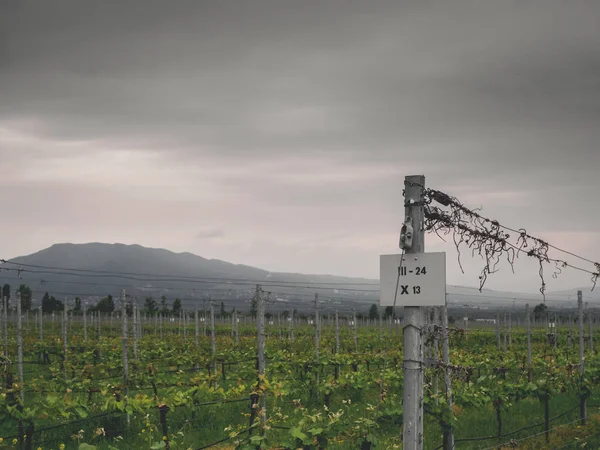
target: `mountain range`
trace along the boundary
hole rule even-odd
[[[117,298],[123,288],[129,294],[142,299],[151,295],[155,300],[165,295],[169,300],[180,298],[186,306],[207,298],[246,310],[258,284],[280,303],[299,303],[302,309],[311,304],[317,292],[324,300],[334,296],[348,306],[355,307],[378,302],[378,280],[327,275],[311,275],[273,272],[245,265],[235,264],[215,259],[207,259],[191,253],[175,253],[164,249],[150,248],[134,245],[95,243],[79,244],[61,243],[32,254],[11,259],[4,267],[11,269],[0,274],[0,282],[12,284],[26,283],[34,292],[34,299],[39,299],[46,292],[59,298],[81,297],[84,303],[93,304],[100,298],[109,294]]]
[[[254,267],[206,258],[187,252],[175,253],[169,250],[121,244],[91,243],[83,244],[60,243],[32,254],[10,259],[0,273],[0,282],[10,284],[14,288],[23,282],[33,290],[34,306],[46,292],[60,299],[79,297],[90,306],[109,294],[118,299],[122,289],[139,300],[140,305],[148,295],[157,300],[164,295],[170,301],[179,297],[187,308],[209,298],[240,310],[247,310],[257,284],[270,294],[272,310],[285,309],[311,310],[314,306],[314,297],[317,293],[323,303],[331,302],[330,308],[366,310],[371,304],[379,302],[379,280],[326,275],[273,272]],[[540,295],[488,290],[479,291],[474,288],[459,286],[447,286],[450,307],[486,310],[501,307],[522,307],[526,301],[532,306],[543,301]],[[550,293],[545,297],[551,306],[572,307],[576,304],[575,289],[567,292]],[[583,298],[591,299],[590,288],[585,288]]]

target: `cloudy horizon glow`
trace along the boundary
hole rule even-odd
[[[600,90],[600,3],[586,1],[532,0],[524,2],[460,1],[445,2],[349,1],[155,1],[9,1],[0,3],[0,201],[4,204],[0,230],[5,239],[1,259],[29,254],[59,242],[117,242],[164,248],[284,272],[322,273],[378,278],[380,254],[398,252],[398,236],[403,216],[401,192],[405,175],[425,174],[428,186],[446,191],[472,207],[483,206],[483,214],[594,260],[600,260],[598,195]],[[535,263],[519,261],[514,275],[506,264],[487,281],[490,288],[535,292],[539,287]],[[448,283],[477,286],[481,261],[462,255],[466,273],[461,275],[453,246],[428,236],[427,251],[448,251]],[[589,285],[589,276],[570,271],[547,283],[549,291]]]

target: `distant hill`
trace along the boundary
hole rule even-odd
[[[584,302],[600,302],[600,282],[596,288],[594,288],[590,285],[583,287],[562,291],[558,291],[550,293],[550,295],[565,297],[570,297],[570,301],[575,302],[577,301],[577,291],[582,291],[582,297]]]
[[[365,312],[372,303],[379,303],[379,280],[338,276],[272,272],[254,267],[205,258],[191,253],[175,253],[168,250],[131,245],[98,243],[74,244],[57,244],[33,254],[11,259],[6,267],[23,267],[20,280],[14,271],[0,271],[0,283],[10,283],[13,288],[24,282],[34,291],[35,305],[46,291],[60,299],[80,297],[89,305],[94,304],[102,297],[111,294],[117,299],[122,288],[142,302],[148,296],[158,299],[164,295],[171,301],[175,298],[181,298],[185,307],[190,308],[208,298],[242,310],[247,310],[256,284],[260,284],[264,290],[272,292],[271,298],[279,301],[269,306],[272,311],[295,308],[301,311],[313,310],[315,292],[324,301],[333,300],[340,310],[355,308]],[[479,309],[483,312],[496,308],[524,308],[524,303],[529,302],[532,308],[542,301],[541,295],[487,290],[480,293],[475,287],[447,286],[449,305],[455,309]],[[570,291],[547,293],[548,306],[571,307],[576,304],[576,289]],[[584,300],[597,303],[600,296],[600,288],[592,293],[588,286],[584,290]]]
[[[10,263],[22,265],[21,280],[16,279],[16,272],[0,272],[1,283],[27,283],[34,291],[34,298],[39,300],[45,291],[60,298],[79,296],[90,304],[95,303],[96,299],[109,294],[118,297],[122,288],[142,301],[147,295],[157,299],[163,295],[171,300],[177,297],[182,298],[186,306],[208,297],[245,310],[257,284],[261,284],[264,290],[273,292],[272,297],[309,305],[315,292],[325,297],[344,297],[348,305],[370,303],[377,301],[378,280],[327,275],[309,275],[273,272],[245,265],[234,264],[216,259],[207,259],[191,253],[175,253],[164,249],[148,248],[137,245],[95,243],[81,244],[61,243],[35,253],[11,259]],[[372,292],[359,292],[365,289]]]

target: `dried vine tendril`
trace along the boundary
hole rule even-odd
[[[479,255],[484,262],[479,278],[481,292],[490,274],[496,273],[503,255],[514,273],[514,263],[521,253],[525,253],[528,257],[536,259],[539,264],[539,276],[541,281],[540,292],[545,300],[546,285],[544,268],[546,264],[554,263],[555,267],[552,276],[555,280],[567,267],[590,274],[594,290],[600,274],[600,264],[554,246],[543,240],[530,235],[525,228],[516,230],[483,216],[478,212],[482,208],[470,209],[461,203],[458,199],[438,190],[422,188],[425,210],[425,230],[434,233],[445,241],[443,237],[452,234],[457,253],[457,260],[462,273],[464,273],[461,258],[462,254],[461,249],[465,247],[471,251],[472,256]],[[549,253],[551,248],[578,258],[594,265],[594,271],[569,264],[565,260],[550,258]],[[435,200],[441,207],[431,205]]]

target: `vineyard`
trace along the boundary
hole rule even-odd
[[[23,285],[16,291],[16,308],[10,309],[3,300],[0,447],[26,449],[540,449],[600,448],[600,358],[594,350],[592,309],[585,308],[582,290],[577,292],[577,304],[551,311],[546,304],[545,266],[556,280],[565,268],[589,275],[594,288],[600,275],[600,264],[531,236],[523,229],[513,229],[468,208],[455,198],[434,189],[424,189],[424,176],[407,177],[405,181],[405,220],[400,237],[402,255],[392,255],[391,277],[377,289],[352,289],[321,284],[285,286],[286,294],[265,291],[259,282],[249,310],[240,312],[238,303],[225,305],[215,315],[215,302],[210,301],[210,312],[199,306],[199,296],[187,300],[192,310],[183,308],[181,299],[173,299],[173,310],[157,308],[151,296],[143,305],[123,287],[116,310],[111,295],[88,311],[76,295],[74,309],[46,294],[37,313],[30,314],[32,290]],[[405,254],[424,262],[424,234],[452,235],[461,269],[461,250],[482,258],[479,293],[502,259],[513,268],[520,254],[539,263],[540,291],[543,301],[530,311],[528,303],[470,327],[467,318],[450,321],[444,258],[433,279],[431,265],[419,267],[414,276],[403,264]],[[17,264],[3,259],[3,270],[16,276],[11,279],[28,280],[29,275],[66,275],[75,278],[90,274],[98,278],[121,279],[147,286],[149,283],[182,282],[171,276]],[[380,293],[383,315],[374,303],[365,317],[341,298],[344,294]],[[219,283],[229,285],[212,293],[226,295],[233,283],[248,285],[249,279],[185,277],[187,283]],[[314,300],[300,304],[298,291],[315,290]],[[118,287],[107,283],[65,281],[96,288]],[[550,255],[550,251],[566,255],[579,261],[577,264]],[[421,295],[435,284],[438,288],[431,295]],[[320,299],[318,289],[327,293],[327,300]],[[104,313],[98,307],[110,306],[112,312]],[[265,289],[278,286],[265,280]],[[314,305],[310,314],[305,314],[307,305]],[[29,280],[44,285],[44,279]]]
[[[10,313],[6,317],[7,337],[2,365],[0,448],[52,449],[171,448],[189,449],[220,448],[349,448],[402,448],[402,320],[393,317],[371,321],[323,307],[321,313],[306,319],[269,315],[270,304],[261,298],[258,316],[220,317],[197,310],[174,318],[147,316],[134,307],[131,315],[94,313],[54,315],[29,313],[21,319]],[[560,321],[549,335],[546,321],[540,320],[533,326],[500,324],[466,328],[444,325],[443,308],[429,310],[427,325],[421,330],[426,344],[424,449],[443,449],[444,434],[453,429],[456,448],[596,448],[600,447],[599,399],[600,359],[593,351],[592,325],[579,342],[576,322]],[[585,367],[581,363],[580,349],[585,351]],[[451,381],[452,407],[447,401]],[[441,356],[447,344],[448,362]],[[264,334],[256,333],[264,325]]]

